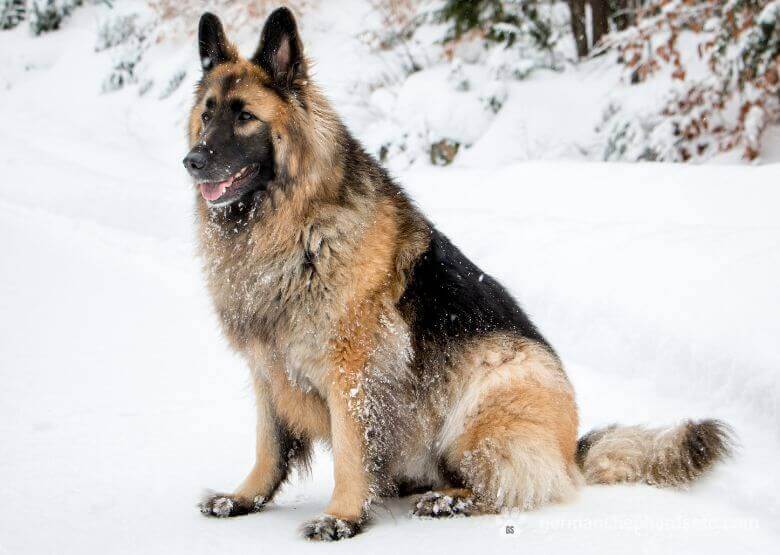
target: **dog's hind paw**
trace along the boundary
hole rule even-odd
[[[314,541],[337,541],[342,539],[351,538],[361,531],[362,526],[360,522],[342,519],[328,515],[323,516],[305,523],[302,528],[302,534],[306,539]]]
[[[260,511],[265,503],[264,497],[257,497],[253,500],[242,497],[229,494],[224,494],[208,492],[198,506],[202,514],[209,517],[224,518],[244,515]]]
[[[469,516],[475,513],[476,509],[473,498],[469,496],[451,495],[433,490],[422,495],[415,504],[411,512],[412,516],[419,518],[444,518],[458,516]]]

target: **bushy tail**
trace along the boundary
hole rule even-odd
[[[696,422],[690,420],[668,428],[645,428],[640,426],[620,427],[614,425],[589,432],[578,441],[576,460],[585,477],[588,484],[612,484],[624,482],[642,482],[662,487],[685,487],[712,468],[714,464],[730,455],[733,435],[730,428],[719,420],[704,420]]]

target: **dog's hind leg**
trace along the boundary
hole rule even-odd
[[[492,363],[490,355],[480,359],[480,366],[467,382],[445,428],[450,435],[443,456],[447,466],[473,494],[469,496],[462,492],[455,496],[441,492],[438,499],[425,498],[421,500],[423,508],[415,512],[430,512],[429,506],[442,512],[442,495],[452,498],[451,504],[461,510],[444,510],[445,515],[488,513],[513,508],[528,510],[546,503],[565,500],[574,494],[581,480],[574,458],[577,432],[577,414],[571,389],[560,368],[557,358],[544,348],[532,344],[512,354],[503,353]]]
[[[472,491],[467,488],[444,488],[439,490],[429,491],[418,498],[412,510],[412,515],[421,518],[443,518],[457,516],[469,516],[482,512]]]

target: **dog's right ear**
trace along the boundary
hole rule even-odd
[[[223,27],[218,17],[211,13],[207,12],[200,17],[198,38],[201,63],[204,72],[208,72],[219,64],[237,59],[237,54],[235,48],[227,41]]]

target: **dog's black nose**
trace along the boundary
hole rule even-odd
[[[183,160],[183,163],[186,169],[191,172],[201,170],[205,167],[208,161],[208,153],[205,147],[194,147]]]

